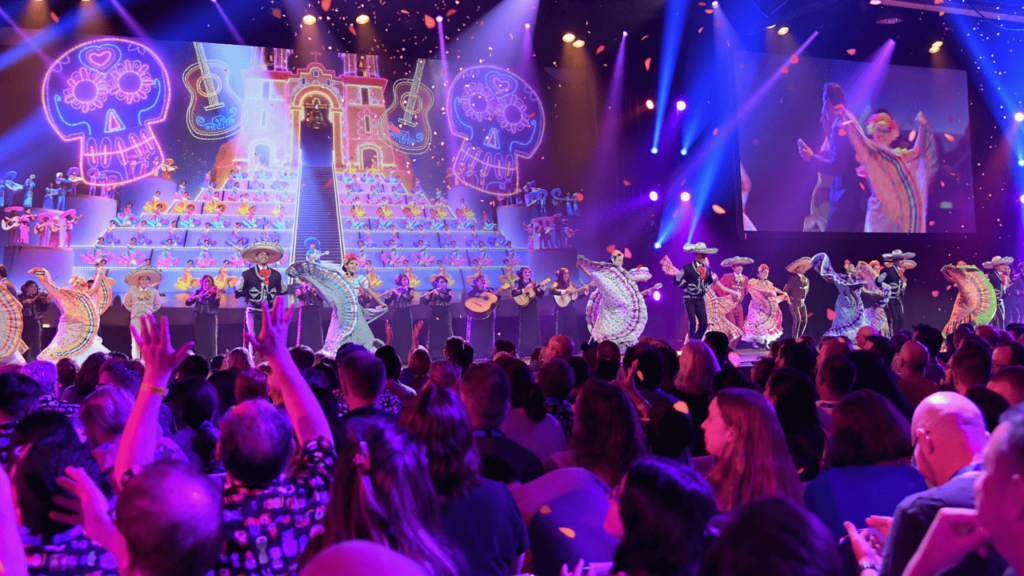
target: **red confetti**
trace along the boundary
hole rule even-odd
[[[836,317],[835,311],[832,309],[827,309],[827,319],[830,321],[834,321]]]
[[[352,35],[355,36],[357,35],[356,29],[354,25],[349,25],[349,30]]]
[[[632,257],[631,251],[627,248],[624,248],[624,257],[627,259],[631,259]]]
[[[789,71],[788,67],[782,67],[781,72],[784,74],[788,74],[789,72]]]
[[[917,134],[916,130],[912,130],[909,135],[908,137],[910,142],[914,142],[916,139]]]
[[[272,14],[275,18],[280,19],[282,18],[282,12],[280,8],[275,8],[272,10]]]
[[[457,9],[452,8],[454,9],[449,9],[446,13],[446,17],[450,17],[456,13],[457,13]]]
[[[407,10],[403,9],[399,11],[401,12],[400,13],[407,15],[410,15],[410,12]]]
[[[713,204],[712,209],[715,213],[719,215],[723,215],[726,214],[726,210],[724,208],[717,204]]]
[[[717,128],[716,127],[713,131],[713,135],[717,135],[719,129]]]
[[[953,142],[955,141],[955,137],[952,135],[947,133],[943,135],[949,142]]]
[[[839,128],[838,135],[840,136],[844,136],[848,133],[845,131],[846,130],[841,128],[840,130]]]
[[[598,47],[595,52],[595,55],[600,54],[605,50],[605,45],[602,45]]]
[[[55,22],[59,22],[59,18],[55,13],[51,11],[50,15],[51,19]]]
[[[845,51],[852,56],[856,54],[856,49],[854,48],[852,48]]]
[[[940,294],[940,292],[936,290],[934,291],[932,291],[931,295],[934,297],[938,297]]]
[[[650,35],[645,35],[641,38],[641,42],[642,41],[646,40],[649,36]]]
[[[645,67],[647,71],[650,71],[652,59],[650,57],[645,60]]]
[[[702,33],[703,29],[703,27],[701,27],[698,29],[698,33]]]
[[[796,55],[792,55],[794,56],[791,56],[790,60],[792,64],[797,64],[799,61],[799,57]]]
[[[623,184],[626,186],[630,186],[631,184],[631,182],[627,180],[623,180]]]
[[[434,29],[437,24],[435,18],[429,15],[424,15],[424,23],[428,29]]]
[[[708,14],[713,14],[713,9],[707,9],[704,11]]]
[[[329,11],[331,6],[332,0],[321,0],[321,6],[322,10],[327,11]]]

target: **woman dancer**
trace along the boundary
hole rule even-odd
[[[569,278],[569,270],[564,267],[557,270],[556,279],[551,289],[552,295],[556,297],[555,319],[555,333],[568,336],[577,342],[581,341],[577,329],[577,312],[575,306],[576,295],[580,293],[589,294],[590,284],[578,288]],[[564,305],[556,300],[560,297],[567,298]]]
[[[200,282],[199,289],[186,300],[186,306],[195,306],[196,317],[195,326],[195,353],[200,356],[209,360],[217,355],[218,329],[218,313],[220,305],[220,296],[224,293],[215,284],[213,276],[204,275]]]
[[[511,294],[514,298],[524,296],[528,299],[525,305],[517,301],[520,306],[519,313],[519,326],[518,351],[524,355],[529,355],[536,348],[541,346],[542,341],[540,333],[539,313],[538,300],[544,296],[544,288],[533,281],[533,272],[527,267],[521,267],[517,273],[518,278],[512,287]]]
[[[596,289],[589,298],[586,310],[587,321],[591,334],[591,339],[597,342],[609,340],[616,344],[622,351],[636,344],[648,320],[648,313],[644,297],[636,283],[651,280],[651,273],[647,268],[642,266],[629,270],[623,269],[624,253],[618,250],[613,250],[609,262],[596,262],[579,255],[576,266],[594,278]]]
[[[888,337],[892,336],[886,313],[886,307],[892,294],[890,289],[886,284],[878,285],[876,281],[878,275],[868,263],[861,261],[855,266],[849,265],[847,270],[851,277],[858,277],[864,280],[865,284],[861,294],[862,301],[865,309],[865,319],[868,325],[872,327],[881,335]]]
[[[372,322],[387,312],[388,306],[373,289],[367,275],[358,275],[359,259],[355,254],[348,254],[343,265],[344,273],[341,278],[358,292],[367,296],[379,306],[374,308],[359,307],[358,313],[363,317],[364,322],[357,322],[352,333],[346,342],[352,342],[373,350],[383,345],[381,341],[375,338],[369,326]]]
[[[393,310],[391,322],[392,336],[392,345],[396,350],[403,351],[410,350],[412,343],[412,321],[411,308],[414,303],[414,294],[409,285],[409,279],[406,274],[400,273],[395,280],[396,287],[385,292],[383,296],[385,304]]]
[[[782,335],[782,319],[779,301],[789,301],[784,292],[773,285],[768,279],[769,267],[765,264],[761,264],[758,269],[758,277],[748,281],[748,290],[752,298],[744,328],[742,340],[753,344],[755,348],[762,346],[767,348],[771,343]]]
[[[839,292],[834,309],[835,317],[831,328],[823,336],[843,336],[852,342],[856,340],[856,334],[860,328],[869,325],[861,297],[861,293],[865,283],[862,278],[849,276],[835,272],[831,267],[829,257],[822,252],[812,257],[812,265],[825,280],[835,285]]]
[[[430,315],[428,323],[428,349],[432,358],[442,358],[446,341],[453,336],[452,320],[449,308],[453,298],[453,292],[449,289],[447,277],[440,275],[435,275],[430,278],[433,288],[420,298],[420,303],[430,306]]]
[[[112,300],[111,283],[107,280],[104,268],[98,267],[93,280],[93,286],[89,289],[85,280],[77,276],[71,278],[71,288],[60,288],[54,284],[48,271],[42,268],[33,268],[28,272],[37,277],[61,313],[56,333],[49,346],[39,354],[38,359],[56,362],[64,358],[71,358],[81,365],[88,356],[96,352],[110,352],[103,345],[98,333],[101,314],[109,307]]]
[[[735,325],[732,321],[732,316],[728,313],[733,307],[738,306],[743,294],[724,285],[720,285],[714,289],[706,291],[704,297],[708,321],[708,331],[715,331],[725,333],[734,348],[743,334],[743,330]],[[716,290],[723,292],[720,296]]]

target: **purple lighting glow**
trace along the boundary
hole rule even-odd
[[[651,201],[658,201],[659,197],[659,195],[657,191],[653,190],[649,192],[649,197]]]
[[[658,289],[653,292],[653,300],[656,302],[660,302],[661,298],[661,293]]]

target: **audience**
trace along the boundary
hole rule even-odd
[[[270,393],[266,374],[258,369],[251,368],[238,372],[234,380],[234,395],[237,403],[258,399],[264,400],[268,400]],[[230,370],[224,372],[233,373]]]
[[[1024,367],[1020,366],[1011,366],[995,374],[988,383],[986,387],[1002,396],[1011,407],[1024,402]]]
[[[410,351],[408,358],[408,368],[404,369],[399,379],[402,383],[408,386],[414,390],[418,390],[427,384],[427,375],[431,368],[431,360],[429,352],[421,346]]]
[[[512,440],[531,450],[543,462],[547,460],[555,453],[565,449],[566,438],[559,421],[545,410],[544,395],[539,386],[533,383],[532,374],[525,363],[510,356],[503,356],[494,361],[508,374],[510,385],[510,409],[500,428],[502,433]]]
[[[428,374],[427,383],[442,387],[453,389],[457,389],[461,380],[462,370],[460,366],[453,362],[445,360],[446,361],[435,361],[431,366]]]
[[[903,345],[897,357],[895,370],[901,379],[896,385],[915,409],[928,396],[939,391],[938,384],[925,376],[925,371],[930,359],[928,351],[923,344],[915,341],[909,341]]]
[[[708,451],[715,459],[715,463],[707,478],[714,490],[719,508],[726,511],[757,498],[779,495],[800,501],[800,488],[797,470],[787,447],[785,435],[780,425],[774,409],[764,396],[753,391],[744,389],[727,389],[720,392],[710,404],[708,417],[703,424]]]
[[[810,481],[818,475],[827,440],[826,435],[818,417],[814,386],[804,373],[791,368],[783,368],[772,375],[765,390],[765,395],[775,407],[779,422],[785,434],[787,445],[802,482]]]
[[[850,521],[861,526],[866,518],[873,515],[891,516],[900,501],[907,496],[926,489],[926,484],[920,473],[908,463],[913,453],[908,422],[886,398],[871,390],[849,392],[836,406],[830,435],[831,441],[825,461],[825,470],[809,483],[804,493],[804,500],[808,509],[819,517],[837,538],[846,533],[843,522]]]
[[[544,397],[543,407],[547,413],[557,419],[567,440],[571,437],[573,425],[573,409],[567,400],[573,388],[574,382],[574,374],[568,363],[560,357],[554,357],[545,363],[537,373],[537,384],[540,388]]]
[[[689,339],[683,346],[680,356],[680,370],[674,383],[674,395],[684,402],[695,427],[694,456],[708,454],[701,425],[708,416],[708,407],[711,401],[711,395],[714,376],[720,370],[720,366],[712,351],[704,342]]]
[[[897,385],[900,378],[895,373],[879,356],[868,351],[854,351],[848,356],[856,367],[856,376],[850,391],[871,390],[878,393],[889,401],[905,419],[909,420],[913,413],[913,409],[909,401]]]
[[[1012,340],[1011,342],[1000,344],[993,348],[991,357],[992,361],[992,373],[997,374],[1006,368],[1016,366],[1024,366],[1024,344]]]
[[[968,390],[964,396],[975,404],[981,411],[984,417],[987,430],[992,432],[998,424],[1003,413],[1011,407],[1007,400],[997,393],[984,387],[973,387]]]
[[[944,389],[964,394],[972,387],[985,387],[992,374],[992,358],[990,352],[982,345],[969,340],[962,344],[950,358],[949,365],[946,370],[943,385]]]
[[[17,373],[5,373],[0,376],[0,463],[6,463],[11,437],[17,424],[29,411],[35,407],[38,397],[38,384],[27,376]]]
[[[941,383],[944,376],[944,368],[939,363],[939,357],[942,352],[942,348],[944,344],[944,338],[941,332],[937,328],[924,324],[915,325],[915,331],[913,335],[913,340],[918,342],[925,346],[929,354],[929,361],[925,369],[924,375],[937,384]]]
[[[398,399],[402,406],[406,405],[416,394],[416,390],[398,381],[402,368],[401,360],[392,346],[383,346],[373,354],[384,363],[386,379],[385,386],[385,391],[391,393]]]
[[[849,392],[857,376],[857,370],[852,360],[850,360],[847,354],[835,354],[824,359],[819,366],[815,381],[815,388],[819,399],[816,403],[819,421],[826,432],[831,430],[832,421],[834,410],[839,401]]]

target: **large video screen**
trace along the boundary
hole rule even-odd
[[[742,114],[738,131],[744,230],[771,232],[908,233],[972,233],[976,231],[969,134],[967,80],[965,71],[888,65],[884,62],[854,62],[775,54],[737,53],[737,98]]]

